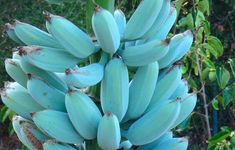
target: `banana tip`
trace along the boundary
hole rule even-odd
[[[33,118],[35,116],[36,112],[31,112],[33,113],[30,113],[31,118]]]
[[[32,78],[32,74],[27,74],[28,79],[31,80]]]
[[[13,29],[13,25],[9,23],[6,23],[4,27],[4,32],[6,32],[12,29]]]
[[[112,116],[112,112],[108,112],[105,114],[109,117]]]
[[[51,18],[51,14],[47,11],[43,11],[43,15],[46,21],[48,21],[50,23]]]
[[[98,5],[96,5],[94,9],[96,11],[94,12],[99,12],[101,9],[102,8]]]
[[[163,41],[163,42],[165,45],[169,45],[169,44],[171,40],[172,39],[168,38]]]

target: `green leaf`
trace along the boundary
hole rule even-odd
[[[219,110],[219,103],[217,99],[215,99],[212,101],[212,105],[215,110]]]
[[[203,0],[198,2],[198,7],[197,7],[202,13],[206,13],[208,16],[210,13],[210,8],[209,1],[207,0]]]
[[[205,19],[205,17],[203,13],[199,10],[198,11],[196,16],[195,25],[197,27],[198,27],[202,24]]]
[[[235,100],[235,83],[233,86],[227,87],[222,91],[222,93],[224,101],[223,105],[224,109],[231,103],[229,102],[233,102],[231,101]]]
[[[174,1],[174,4],[177,11],[177,14],[180,14],[180,11],[183,5],[182,4],[187,0],[176,0],[178,1]]]
[[[212,137],[210,139],[209,138],[207,142],[210,144],[215,144],[224,140],[228,137],[230,136],[230,132],[224,131],[220,131],[220,132],[216,134]]]
[[[103,8],[107,10],[108,10],[113,14],[115,7],[114,9],[115,0],[95,0],[95,2]]]
[[[209,79],[212,83],[213,82],[216,80],[216,72],[214,71],[210,71],[209,74]]]
[[[51,4],[55,4],[59,5],[65,2],[74,2],[74,0],[46,0],[47,2]],[[81,1],[85,2],[85,0],[78,0]]]
[[[205,68],[202,72],[201,76],[200,77],[201,81],[205,81],[209,74],[210,70],[210,68]]]
[[[223,67],[218,67],[216,70],[216,76],[218,84],[221,89],[224,89],[229,81],[230,77],[230,74],[228,70]]]
[[[178,26],[176,27],[181,28],[188,27],[189,29],[193,29],[194,28],[193,17],[191,13],[190,13],[185,17],[181,18],[178,23]]]
[[[204,32],[207,34],[205,35],[210,35],[211,34],[210,25],[209,21],[205,20],[203,22],[202,20],[204,27],[203,25],[204,28]]]
[[[207,67],[212,68],[213,68],[214,70],[215,66],[214,62],[209,59],[205,59],[204,63]]]
[[[235,76],[235,58],[231,59],[229,59],[230,68],[231,68],[234,78]]]
[[[207,39],[207,43],[204,43],[203,46],[205,48],[211,52],[211,54],[212,54],[217,58],[223,55],[223,46],[220,40],[217,38],[213,36],[208,36]]]
[[[3,106],[0,111],[0,121],[3,122],[4,122],[8,115],[9,114],[8,110],[10,110],[5,106]]]

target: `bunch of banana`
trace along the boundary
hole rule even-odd
[[[168,34],[176,19],[177,13],[170,0],[143,0],[128,21],[123,12],[119,9],[112,14],[98,5],[91,20],[95,38],[91,38],[87,33],[65,18],[44,12],[46,23],[47,32],[29,24],[16,21],[12,24],[6,24],[6,32],[12,40],[21,45],[14,49],[12,57],[5,60],[6,72],[17,82],[6,82],[5,88],[1,90],[2,102],[18,115],[13,118],[13,127],[17,135],[24,145],[33,150],[53,150],[100,149],[109,150],[122,149],[126,150],[136,148],[140,150],[186,150],[188,143],[187,139],[174,137],[171,131],[187,118],[195,107],[197,99],[196,94],[189,92],[189,88],[186,80],[182,78],[181,66],[175,63],[185,55],[192,45],[193,37],[191,31],[180,33],[168,38]]]

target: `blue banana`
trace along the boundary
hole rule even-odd
[[[108,11],[99,7],[96,7],[96,10],[92,18],[92,26],[96,37],[103,51],[108,52],[106,53],[114,54],[117,50],[119,48],[120,42],[120,35],[118,26],[112,14]]]
[[[45,13],[45,17],[47,21],[46,20],[47,27],[49,31],[56,40],[70,53],[75,56],[79,58],[85,58],[95,52],[95,46],[89,36],[80,29],[78,27],[68,20],[62,17],[50,14],[46,12]]]
[[[13,79],[21,85],[26,88],[27,86],[27,76],[23,70],[22,69],[20,65],[20,60],[14,59],[6,59],[5,62],[5,67],[6,71],[11,78]]]
[[[171,5],[171,1],[169,0],[163,0],[163,3],[160,11],[159,14],[155,20],[153,24],[149,30],[144,34],[144,38],[147,39],[153,36],[163,28],[160,28],[164,26],[164,23],[167,18],[170,11]]]
[[[18,54],[17,50],[16,52],[13,52],[12,55],[12,59],[16,59],[20,60],[21,58],[22,57]]]
[[[24,43],[19,39],[14,30],[14,28],[11,24],[7,23],[6,25],[5,23],[5,29],[7,34],[12,40],[21,45],[24,45]]]
[[[53,140],[48,140],[44,142],[43,145],[43,150],[77,150],[77,149],[69,145],[64,143],[60,143]]]
[[[68,90],[68,88],[66,82],[57,76],[58,75],[52,72],[46,71],[35,66],[26,61],[25,58],[21,57],[20,60],[20,64],[23,71],[27,74],[34,74],[40,77],[45,80],[50,84],[59,90],[63,92],[67,92]]]
[[[20,22],[16,20],[14,24],[14,30],[18,38],[27,45],[36,45],[48,47],[59,48],[61,49],[62,47],[52,36],[44,31],[41,30],[37,28],[36,27],[29,24]]]
[[[182,97],[181,108],[180,113],[177,119],[174,123],[171,128],[174,128],[181,123],[186,119],[188,118],[191,112],[192,112],[196,105],[197,99],[197,95],[192,93],[193,94],[187,94]]]
[[[26,144],[30,149],[35,150],[41,150],[42,148],[42,142],[49,139],[49,137],[41,132],[36,126],[31,123],[27,122],[21,122],[20,125],[21,128],[20,133],[22,137],[27,144]]]
[[[1,90],[1,98],[4,104],[17,114],[27,119],[31,119],[30,114],[31,113],[37,111],[43,110],[44,108],[35,101],[30,95],[24,87],[23,87],[16,82],[12,83],[9,82],[5,84],[5,90],[4,88],[2,92]]]
[[[171,29],[175,22],[177,17],[177,13],[176,9],[172,6],[167,18],[163,24],[159,27],[160,29],[157,33],[150,38],[149,37],[150,42],[151,40],[160,39],[165,39]]]
[[[66,70],[65,72],[66,76],[65,79],[69,87],[73,87],[82,88],[91,86],[95,85],[101,81],[103,77],[104,71],[104,66],[98,63],[94,63],[84,67],[71,69],[71,68]]]
[[[187,150],[188,144],[188,140],[184,138],[173,138],[168,140],[167,140],[161,143],[152,149],[153,150]]]
[[[175,99],[175,98],[184,96],[187,92],[188,94],[188,88],[189,90],[188,85],[188,84],[186,80],[184,79],[182,79],[173,93],[170,97],[170,99]]]
[[[112,58],[108,63],[105,68],[104,77],[101,83],[101,94],[100,92],[101,103],[102,109],[104,113],[111,112],[116,115],[120,123],[126,112],[128,107],[129,91],[129,82],[128,71],[126,66],[120,58]]]
[[[69,91],[66,95],[65,102],[69,117],[72,123],[75,128],[80,134],[82,136],[86,139],[90,139],[89,140],[96,138],[97,134],[98,125],[100,120],[102,117],[102,116],[98,108],[92,100],[85,94],[79,91]]]
[[[63,142],[73,144],[79,144],[83,143],[83,139],[84,140],[74,128],[70,121],[67,113],[51,110],[44,110],[38,112],[32,113],[32,118],[37,127],[46,133],[53,138],[61,142]]]
[[[146,65],[150,63],[152,63],[160,59],[166,55],[169,49],[169,39],[163,40],[157,40],[159,39],[151,41],[150,41],[140,45],[132,46],[128,47],[121,51],[120,50],[120,55],[121,55],[125,63],[129,66],[141,66]]]
[[[126,18],[124,13],[119,9],[115,10],[114,14],[114,18],[118,27],[121,38],[122,37],[124,33],[126,26]]]
[[[115,150],[119,148],[119,146],[121,138],[120,132],[120,128],[119,124],[118,119],[115,115],[109,112],[107,112],[100,121],[98,128],[97,138],[98,144],[102,149],[107,150]]]
[[[129,101],[128,110],[126,114],[125,118],[132,119],[133,119],[137,118],[143,114],[151,100],[156,84],[158,76],[159,69],[157,61],[153,63],[145,66],[139,67],[133,79],[130,84],[129,91]]]
[[[75,67],[77,63],[81,62],[82,60],[75,57],[66,52],[60,51],[56,51],[56,49],[47,47],[37,46],[26,46],[24,47],[20,47],[19,50],[20,55],[25,58],[28,62],[42,69],[47,71],[58,72],[64,72],[67,68],[71,68]]]
[[[62,92],[58,90],[54,87],[47,83],[48,82],[44,80],[37,76],[30,74],[28,74],[28,78],[27,87],[28,91],[30,94],[35,100],[38,103],[42,106],[48,109],[51,109],[66,112],[65,103],[65,93]]]
[[[127,132],[126,138],[134,145],[143,145],[152,142],[157,139],[169,130],[172,124],[174,123],[178,116],[180,112],[180,101],[178,100],[173,100],[173,101],[166,103],[160,107],[156,107],[150,111],[146,113],[139,119],[133,123],[130,127]],[[157,121],[157,124],[153,123]]]
[[[172,39],[171,37],[171,41],[169,45],[169,50],[167,54],[162,58],[159,60],[159,64],[160,68],[164,68],[172,64],[182,58],[190,48],[192,44],[193,40],[192,32],[188,30],[188,31],[185,32],[180,34],[175,35]]]
[[[153,148],[165,141],[173,138],[173,136],[172,132],[167,132],[160,137],[154,141],[148,144],[142,145],[137,148],[137,150],[150,150],[155,149]]]
[[[156,83],[156,85],[155,90],[149,105],[147,109],[147,111],[148,111],[158,106],[166,100],[170,98],[170,97],[173,93],[179,84],[182,76],[182,71],[180,66],[172,66],[174,67],[170,68],[164,77]]]
[[[141,38],[151,27],[159,14],[161,8],[163,3],[163,0],[143,0],[137,8],[127,23],[124,33],[124,37],[122,37],[126,40],[133,40]]]

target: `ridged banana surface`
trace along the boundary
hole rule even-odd
[[[105,68],[104,77],[101,83],[101,94],[100,92],[101,103],[102,109],[104,113],[111,112],[116,115],[120,123],[126,113],[128,107],[129,95],[129,84],[128,71],[126,66],[123,61],[119,58],[112,58],[108,63]]]

